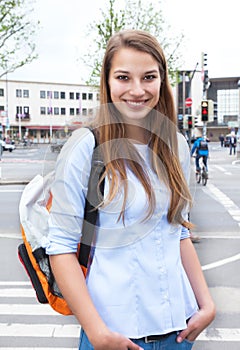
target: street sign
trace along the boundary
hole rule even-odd
[[[186,107],[191,107],[192,105],[192,100],[189,96],[187,99],[186,97],[185,104]]]

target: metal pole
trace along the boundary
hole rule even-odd
[[[239,103],[238,108],[238,125],[237,140],[237,159],[240,159],[240,79],[238,82],[238,86],[239,100],[238,105]]]

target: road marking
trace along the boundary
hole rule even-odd
[[[56,348],[52,347],[53,348],[46,347],[42,348],[44,347],[18,347],[20,348],[12,347],[1,347],[0,349],[3,350],[56,350]],[[61,348],[58,349],[62,350],[76,350],[79,348],[66,348],[61,347]]]
[[[206,265],[202,266],[202,270],[204,271],[212,269],[217,267],[222,266],[229,263],[234,262],[238,260],[240,260],[240,254],[236,254],[238,255],[235,255],[231,257],[220,260],[217,261]]]
[[[208,190],[216,197],[217,201],[225,207],[231,217],[240,224],[240,208],[225,194],[214,185],[212,184],[208,184],[208,188],[203,190],[206,191]]]
[[[0,286],[31,286],[31,283],[27,281],[0,281]]]
[[[61,338],[65,338],[69,337],[74,338],[78,338],[80,334],[80,325],[76,324],[67,324],[63,325],[55,324],[17,324],[0,323],[0,337],[10,337],[14,335],[16,337],[40,337]]]
[[[58,313],[51,308],[49,304],[35,304],[37,305],[31,304],[1,304],[1,314],[4,315],[23,315],[50,316],[55,316],[60,314]]]
[[[13,190],[5,189],[0,189],[0,192],[3,193],[16,193],[23,192],[23,189],[14,189],[16,190],[12,189]]]
[[[209,328],[201,333],[197,339],[198,342],[198,340],[202,341],[206,341],[231,342],[239,342],[240,340],[240,329],[238,328]]]
[[[21,298],[36,298],[36,294],[33,288],[0,288],[0,297],[7,297],[12,298],[10,297]]]
[[[0,238],[4,238],[17,239],[22,239],[22,237],[21,233],[0,233]]]
[[[1,347],[0,349],[3,350],[56,350],[56,348],[52,347],[53,348],[46,347],[42,348],[44,347],[18,347],[20,348],[12,347]],[[79,348],[72,348],[71,348],[62,347],[58,349],[62,350],[76,350]]]
[[[12,337],[14,334],[14,337],[35,337],[42,338],[40,337],[57,338],[74,338],[78,339],[79,337],[81,327],[77,324],[67,324],[63,325],[55,324],[16,324],[0,323],[0,337]],[[197,341],[209,341],[240,342],[240,328],[209,328],[205,330],[198,336]],[[6,349],[21,349],[19,348],[8,348]],[[52,348],[42,348],[43,349],[54,349]],[[25,349],[31,349],[30,347]],[[40,348],[36,348],[39,350]]]

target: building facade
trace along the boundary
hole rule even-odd
[[[98,88],[82,85],[67,84],[43,82],[17,81],[13,80],[0,80],[0,136],[18,140],[26,138],[38,143],[49,142],[55,139],[64,137],[77,127],[81,126],[84,121],[95,116],[96,107],[99,105],[99,95]]]
[[[237,133],[240,125],[240,77],[224,77],[222,78],[211,78],[210,77],[206,94],[206,99],[213,101],[213,114],[207,124],[207,135],[209,139],[216,141],[218,140],[220,134],[226,135],[233,131],[233,132]],[[189,134],[189,136],[196,136],[202,133],[203,124],[201,120],[201,102],[203,99],[203,89],[202,72],[200,71],[192,72],[194,71],[180,71],[179,76],[178,83],[176,87],[176,96],[177,114],[180,119],[185,115],[191,115],[193,118],[193,125],[196,124],[190,131],[187,124],[183,125],[183,130]],[[192,107],[186,107],[185,102],[189,96],[192,100]]]

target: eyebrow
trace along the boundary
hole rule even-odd
[[[131,72],[123,70],[119,69],[118,68],[115,72],[114,70],[114,74],[119,73],[124,74],[128,74]],[[144,72],[144,74],[146,74],[159,73],[159,71],[155,69],[153,70],[152,70]]]

